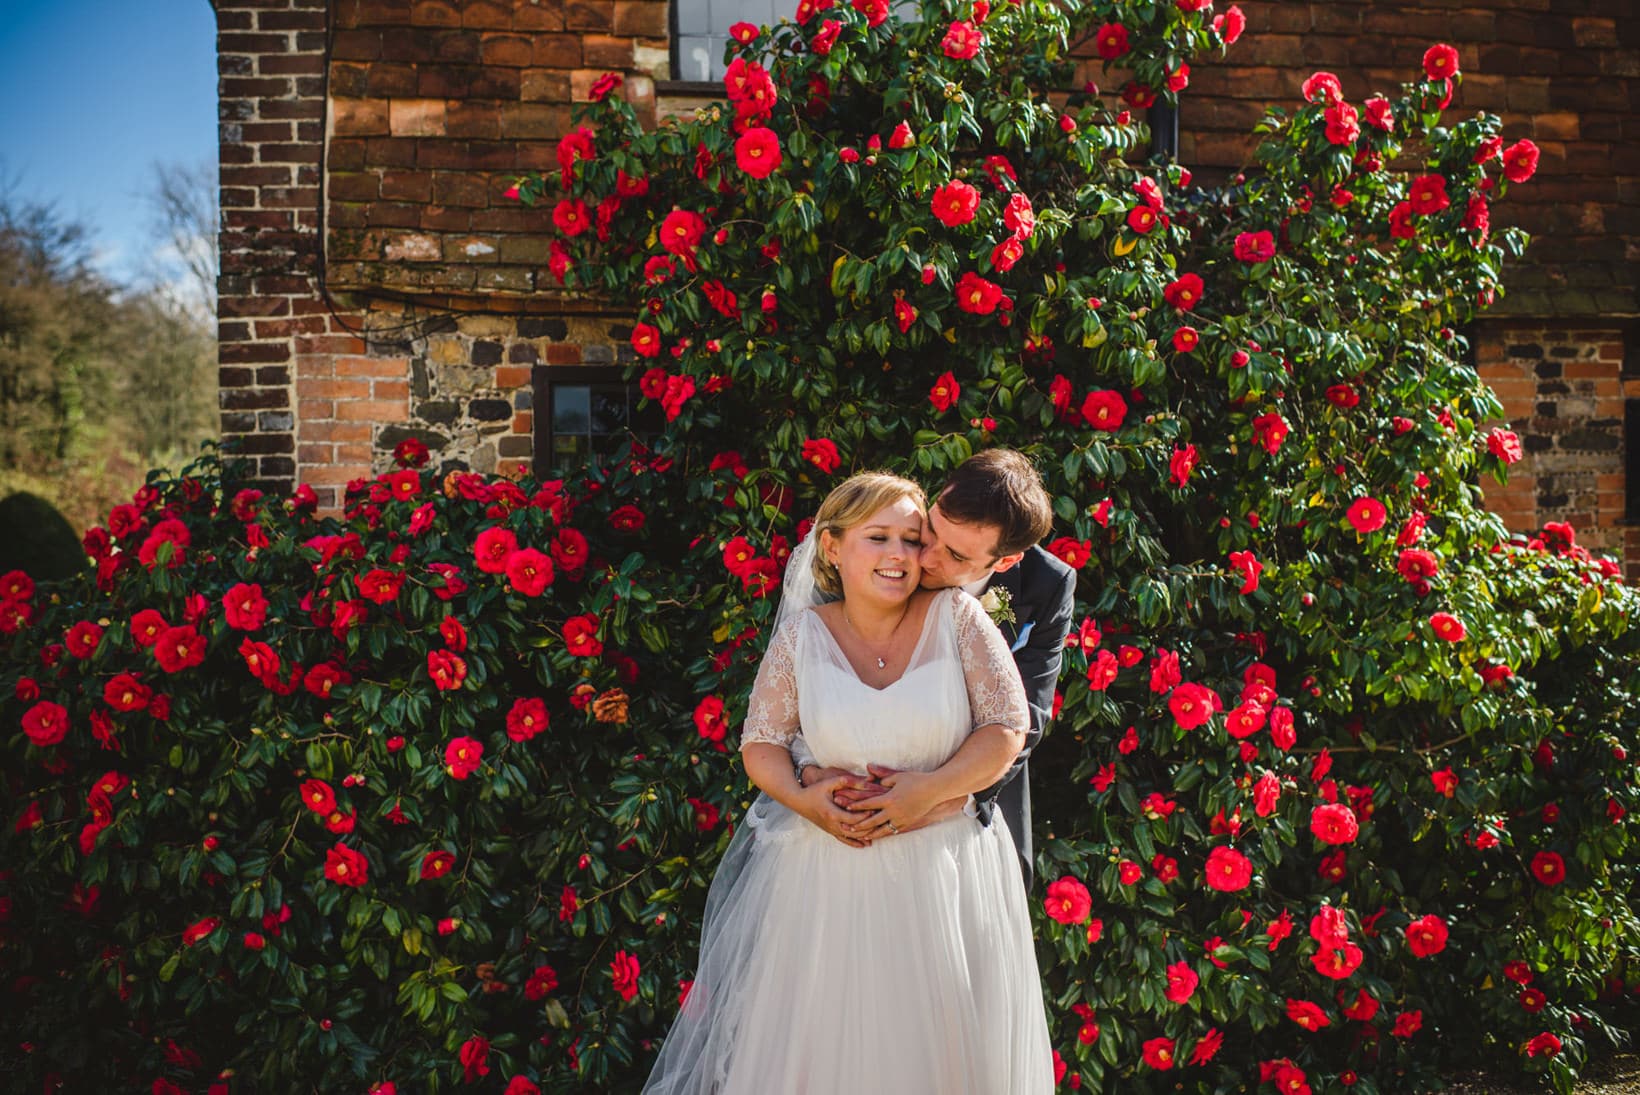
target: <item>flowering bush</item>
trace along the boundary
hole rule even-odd
[[[1476,425],[1500,412],[1456,333],[1498,292],[1499,264],[1524,241],[1488,226],[1489,202],[1530,179],[1535,150],[1502,144],[1493,117],[1440,124],[1459,58],[1436,46],[1415,83],[1354,106],[1327,73],[1306,80],[1301,109],[1267,117],[1257,161],[1221,191],[1196,188],[1182,166],[1140,164],[1146,135],[1129,111],[1184,89],[1189,55],[1240,35],[1241,13],[1190,0],[1168,5],[959,4],[905,23],[883,2],[802,2],[794,22],[735,28],[724,105],[646,134],[607,77],[559,150],[560,172],[519,181],[519,198],[551,208],[552,268],[567,286],[632,306],[633,379],[669,422],[665,434],[544,483],[430,476],[407,445],[400,469],[354,487],[340,520],[237,488],[210,462],[174,482],[156,480],[85,538],[96,575],[53,589],[0,578],[0,713],[9,735],[3,968],[18,997],[5,1028],[32,1080],[245,1084],[258,1088],[480,1083],[512,1089],[634,1091],[691,978],[706,884],[748,791],[731,748],[787,554],[824,491],[849,470],[887,464],[930,481],[986,443],[1021,447],[1043,467],[1059,523],[1049,546],[1082,575],[1057,718],[1033,765],[1039,847],[1038,940],[1064,1086],[1405,1090],[1445,1067],[1510,1057],[1566,1086],[1635,980],[1633,707],[1640,694],[1632,592],[1563,525],[1516,537],[1479,506],[1478,479],[1520,459],[1518,439]],[[1084,37],[1134,76],[1118,103],[1065,88],[1067,44]]]

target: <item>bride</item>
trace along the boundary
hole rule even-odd
[[[1009,768],[1029,726],[1025,693],[1006,643],[974,599],[959,589],[920,591],[918,559],[926,499],[914,482],[866,472],[833,489],[787,571],[778,624],[758,673],[740,740],[745,770],[760,791],[719,866],[709,893],[697,976],[644,1090],[653,1095],[1041,1095],[1053,1089],[1051,1053],[1021,874],[1005,821],[982,826],[970,810],[922,828],[911,827],[933,804],[985,789]],[[888,790],[847,810],[834,803],[833,792],[865,782],[840,775],[802,787],[789,748],[800,727],[817,764],[864,774],[868,762],[902,770],[880,781]]]

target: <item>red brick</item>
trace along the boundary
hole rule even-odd
[[[417,65],[407,63],[390,63],[382,62],[371,66],[367,79],[367,93],[370,97],[390,99],[399,98],[414,98],[418,96],[419,76]]]
[[[498,103],[455,100],[447,103],[444,134],[454,138],[498,139],[501,135],[501,107]]]
[[[411,20],[412,24],[418,26],[459,27],[461,22],[459,5],[452,3],[447,0],[416,0],[412,7]]]
[[[501,108],[501,124],[503,135],[512,137],[552,138],[568,132],[570,117],[569,109],[562,105],[539,103],[518,103],[514,104],[503,104]]]
[[[538,2],[517,7],[514,11],[514,29],[521,31],[561,31],[565,29],[563,9],[563,0],[538,0]]]
[[[537,67],[563,69],[580,67],[582,63],[582,38],[575,34],[545,34],[534,37],[533,62]]]
[[[395,100],[390,103],[390,127],[393,136],[441,136],[444,132],[446,104],[443,100],[411,99],[407,100]]]
[[[612,27],[616,34],[660,38],[669,36],[669,6],[666,0],[615,0]]]
[[[605,69],[624,69],[632,67],[634,57],[632,40],[593,34],[587,34],[582,41],[583,63],[587,66]]]
[[[613,0],[566,0],[564,8],[565,28],[571,31],[607,32],[613,27]]]
[[[485,34],[481,40],[481,59],[484,64],[522,67],[530,64],[532,51],[530,38],[522,36],[499,34]]]
[[[378,98],[335,98],[331,103],[331,115],[337,136],[379,136],[391,132],[387,102]]]
[[[501,4],[495,0],[466,0],[461,9],[462,26],[466,28],[479,29],[508,30],[512,28],[513,4]]]
[[[403,171],[388,171],[381,176],[381,197],[397,201],[426,202],[431,200],[432,188],[432,177],[426,173]]]
[[[336,418],[340,421],[379,423],[394,423],[403,421],[407,414],[408,409],[406,400],[374,400],[364,399],[338,403],[336,410]]]
[[[571,98],[571,82],[568,72],[537,68],[522,70],[520,98],[528,102],[568,102]],[[575,65],[564,67],[572,68],[579,64],[579,50],[577,45]]]

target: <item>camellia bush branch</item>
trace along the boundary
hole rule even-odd
[[[1325,72],[1298,88],[1299,109],[1265,117],[1255,158],[1222,188],[1199,188],[1183,165],[1150,161],[1138,109],[1188,91],[1188,57],[1233,44],[1243,20],[1205,4],[926,4],[909,20],[882,0],[803,5],[777,27],[736,26],[722,104],[644,131],[610,75],[559,146],[560,172],[519,180],[516,196],[540,208],[564,289],[632,310],[630,375],[667,426],[544,483],[432,474],[409,445],[397,470],[352,487],[340,518],[240,489],[216,460],[149,486],[85,540],[94,570],[58,588],[10,574],[0,586],[0,715],[9,727],[3,969],[15,990],[4,1051],[31,1080],[194,1086],[635,1091],[690,982],[707,883],[750,791],[732,750],[786,558],[824,492],[850,470],[887,465],[930,484],[980,446],[1010,444],[1034,457],[1055,500],[1053,551],[1081,573],[1056,718],[1033,763],[1040,889],[1031,895],[1062,1086],[1104,1090],[1409,1090],[1455,1068],[1511,1062],[1566,1089],[1593,1049],[1621,1037],[1619,1001],[1639,982],[1631,819],[1639,667],[1632,591],[1563,524],[1516,535],[1482,507],[1481,476],[1503,481],[1522,450],[1466,355],[1465,334],[1524,238],[1489,227],[1490,205],[1535,171],[1531,142],[1502,143],[1496,118],[1445,121],[1461,59],[1436,44],[1410,84],[1355,100]],[[1132,77],[1115,100],[1071,82],[1079,42]]]

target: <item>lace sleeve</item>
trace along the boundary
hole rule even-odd
[[[776,632],[763,657],[750,698],[747,716],[741,728],[740,746],[755,742],[771,744],[789,748],[799,729],[799,714],[796,669],[796,653],[800,629],[805,613],[800,613],[785,622]]]
[[[958,649],[965,675],[973,728],[996,724],[1019,733],[1027,733],[1030,727],[1029,710],[1019,670],[1001,633],[973,597],[959,590],[953,597],[953,611]]]

